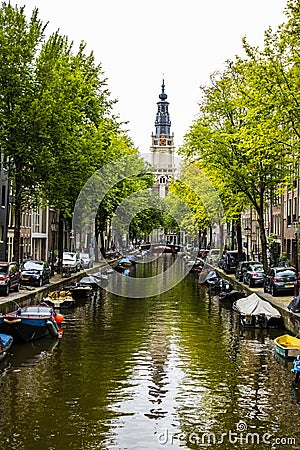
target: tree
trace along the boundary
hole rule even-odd
[[[273,95],[271,74],[274,72],[267,58],[257,54],[253,48],[252,57],[247,59],[236,58],[235,62],[227,62],[226,68],[223,73],[216,73],[211,76],[211,87],[202,87],[203,98],[200,108],[199,118],[195,121],[186,137],[185,145],[181,152],[191,160],[199,160],[202,166],[206,166],[208,171],[217,172],[219,178],[228,184],[232,191],[238,191],[244,194],[257,213],[260,232],[263,266],[267,269],[267,243],[264,222],[264,215],[265,205],[271,191],[276,191],[283,183],[288,184],[291,178],[290,166],[293,161],[293,156],[285,146],[281,126],[280,117],[272,100]]]
[[[27,22],[24,12],[24,8],[13,7],[9,4],[3,2],[0,11],[0,89],[1,93],[0,100],[0,137],[3,165],[7,172],[7,176],[14,193],[15,215],[14,258],[18,261],[19,257],[20,232],[21,214],[23,208],[33,204],[39,197],[39,187],[47,170],[46,166],[49,159],[49,153],[47,148],[41,148],[36,145],[37,120],[35,106],[36,102],[37,86],[35,75],[35,64],[36,56],[42,42],[45,27],[38,18],[38,13],[36,9],[32,12],[31,19]]]

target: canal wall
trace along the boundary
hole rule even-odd
[[[223,278],[229,281],[233,285],[236,290],[244,291],[248,296],[254,292],[260,297],[264,300],[268,301],[273,306],[281,313],[283,320],[284,326],[286,330],[295,335],[300,335],[300,314],[290,311],[285,303],[287,299],[288,301],[287,305],[292,299],[288,297],[282,298],[278,297],[274,297],[270,294],[259,291],[256,288],[252,289],[235,279],[234,276],[225,273],[223,270],[210,266],[212,270],[214,270]],[[205,263],[206,267],[209,264]]]
[[[76,283],[83,277],[101,271],[102,264],[96,264],[94,267],[69,276],[56,275],[51,278],[50,284],[35,288],[30,286],[27,287],[23,286],[19,292],[11,292],[8,297],[2,298],[0,296],[0,314],[4,314],[16,310],[17,307],[23,307],[29,305],[39,304],[49,293],[58,290],[62,290],[66,287]],[[113,260],[110,264],[114,264]]]

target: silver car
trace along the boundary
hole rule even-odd
[[[79,254],[74,252],[64,252],[63,255],[63,260],[62,267],[63,273],[75,273],[81,269],[81,264],[79,256]]]
[[[265,275],[263,267],[261,264],[253,264],[249,266],[247,270],[244,274],[244,282],[245,284],[249,284],[249,287],[260,286],[264,284]]]
[[[89,254],[87,253],[80,253],[79,258],[80,256],[81,265],[83,269],[89,268],[93,267],[93,262]]]

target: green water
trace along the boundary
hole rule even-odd
[[[47,338],[31,343],[14,345],[10,356],[0,365],[0,448],[4,450],[127,449],[143,450],[212,448],[225,449],[298,449],[300,440],[300,411],[297,403],[300,399],[298,386],[294,384],[289,365],[275,359],[272,339],[284,331],[262,332],[246,332],[239,328],[237,318],[232,310],[223,308],[216,297],[212,297],[198,285],[195,276],[189,275],[178,285],[158,297],[134,299],[115,296],[103,291],[94,298],[65,313],[64,336],[59,342]],[[153,263],[151,267],[137,266],[137,277],[148,272],[153,274],[153,265],[167,265],[171,257],[166,255],[162,261]]]

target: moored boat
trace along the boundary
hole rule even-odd
[[[236,301],[247,296],[246,295],[244,292],[236,290],[232,290],[230,291],[222,291],[219,296],[219,299],[220,301],[230,303],[231,305]]]
[[[28,306],[21,308],[21,307],[14,311],[0,316],[0,332],[2,333],[11,335],[14,339],[29,342],[29,341],[41,338],[49,334],[54,337],[58,338],[62,336],[58,324],[63,320],[62,316],[55,313],[53,308],[45,305],[35,305],[33,306]]]
[[[93,288],[94,289],[100,288],[102,286],[101,281],[98,277],[91,275],[83,277],[77,284],[79,286],[89,286]]]
[[[255,292],[247,297],[238,300],[233,303],[233,307],[239,314],[240,322],[244,327],[267,328],[278,328],[283,326],[283,321],[280,312],[275,308],[268,302],[259,297]]]
[[[124,267],[128,268],[132,266],[133,264],[132,259],[131,261],[128,257],[124,257],[119,260],[118,265]]]
[[[293,358],[297,357],[300,353],[300,340],[296,337],[286,334],[285,334],[274,339],[274,341],[275,351],[281,356],[285,358]]]
[[[53,308],[58,309],[67,309],[75,306],[75,301],[69,291],[61,290],[63,291],[58,291],[50,292],[47,297],[43,299],[43,303],[44,303]]]
[[[295,381],[297,382],[299,381],[300,373],[300,357],[299,354],[295,360],[294,358],[293,365],[293,369],[292,367],[291,372],[295,374]]]
[[[85,299],[89,298],[93,293],[93,289],[92,286],[88,285],[80,285],[80,283],[76,283],[75,285],[71,286],[68,287],[69,292],[70,290],[71,295],[74,300]]]
[[[0,363],[7,355],[7,353],[11,346],[13,342],[13,337],[9,335],[5,334],[0,334]]]

